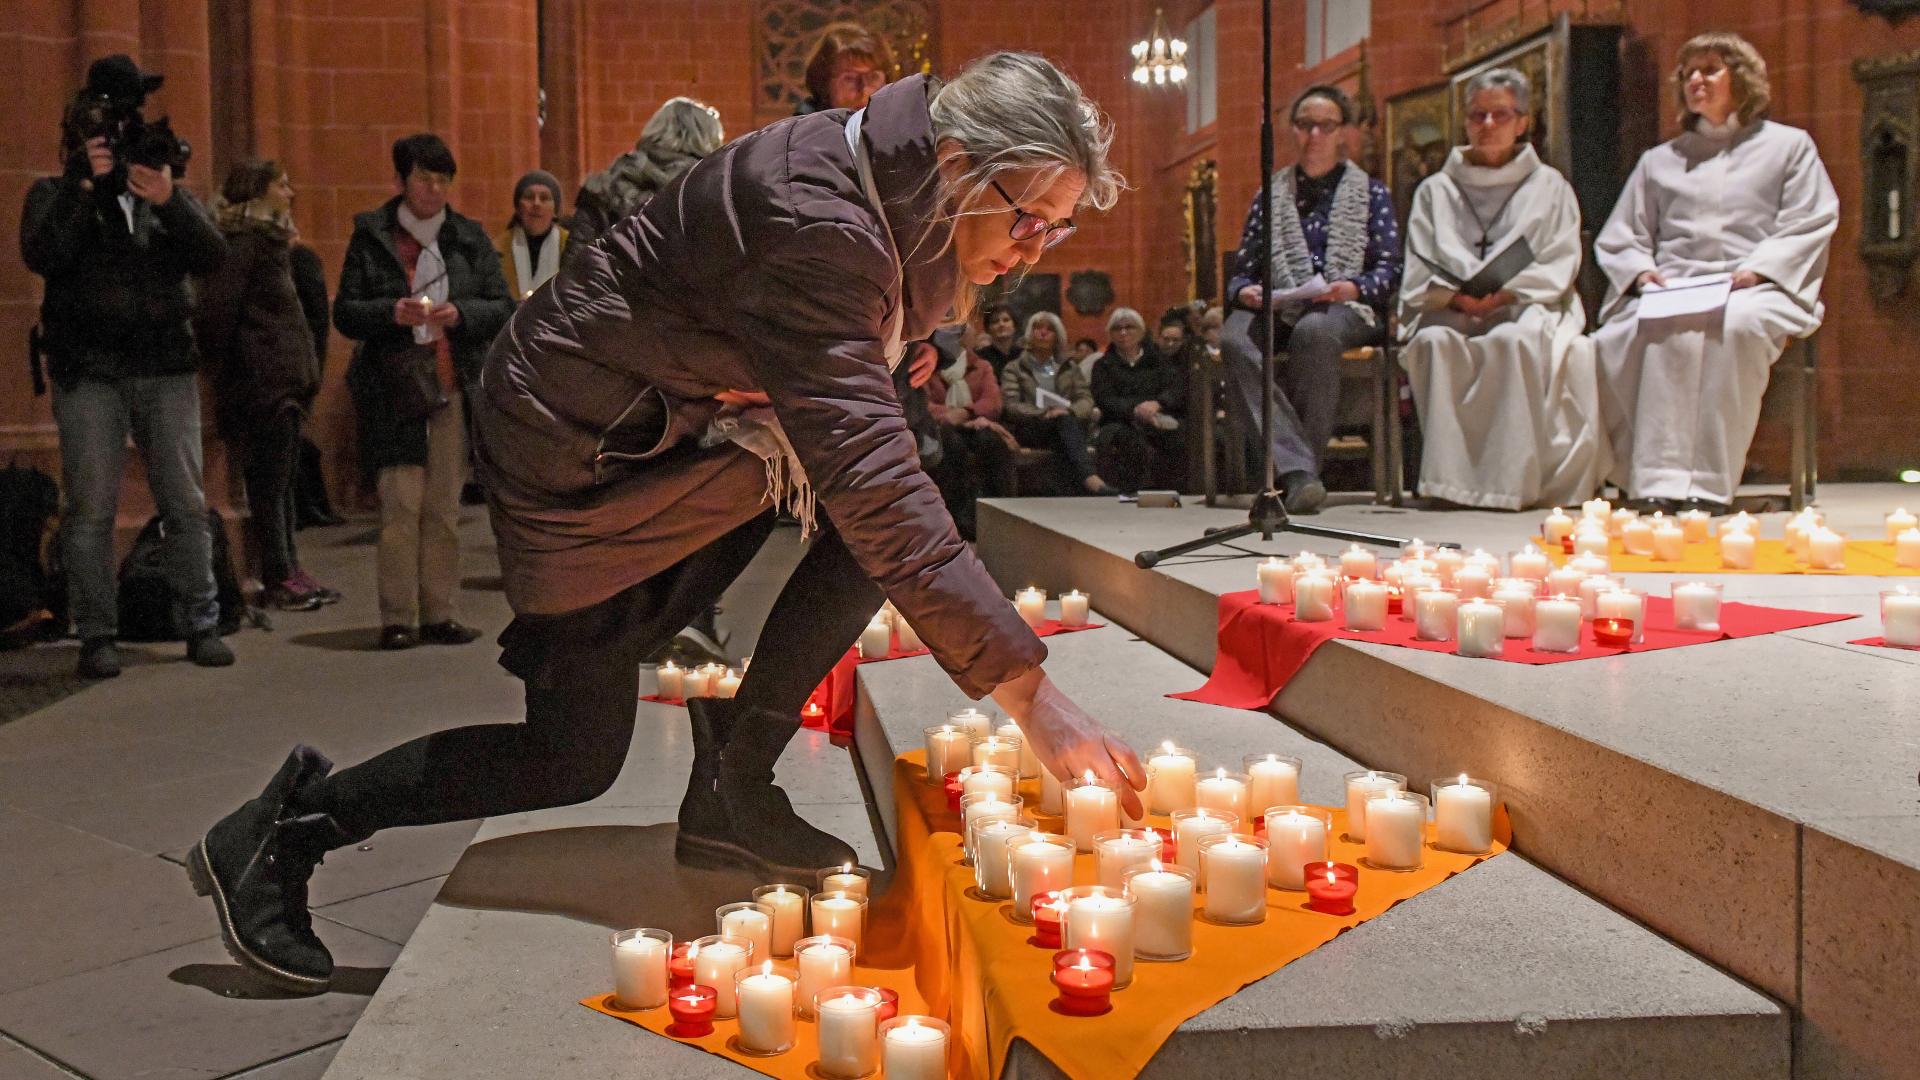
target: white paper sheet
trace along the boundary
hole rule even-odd
[[[1330,288],[1323,275],[1316,273],[1307,281],[1295,288],[1274,293],[1271,297],[1271,303],[1282,304],[1309,301],[1322,295]]]
[[[1041,387],[1035,387],[1036,407],[1045,410],[1055,408],[1070,409],[1071,401],[1064,396]]]
[[[1636,317],[1642,321],[1706,314],[1725,309],[1731,289],[1731,274],[1721,273],[1688,278],[1673,278],[1663,287],[1648,284],[1643,287]]]

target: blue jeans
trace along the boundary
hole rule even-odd
[[[113,548],[117,503],[129,433],[144,462],[151,492],[165,527],[169,581],[179,604],[175,617],[185,635],[216,629],[218,612],[207,511],[203,491],[199,387],[194,374],[106,380],[84,378],[70,388],[54,387],[53,406],[59,433],[65,501],[62,530],[72,616],[81,640],[117,634],[117,582]]]

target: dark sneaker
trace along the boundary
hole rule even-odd
[[[410,649],[421,643],[414,628],[400,625],[389,625],[382,628],[379,643],[379,649],[388,651]]]
[[[115,677],[122,673],[122,663],[114,639],[110,637],[95,637],[82,642],[76,670],[80,677],[92,679],[102,679]]]
[[[343,594],[337,590],[321,585],[306,570],[298,570],[290,580],[298,584],[302,590],[318,598],[322,605],[328,605],[340,602],[343,598]]]
[[[1327,489],[1318,477],[1306,472],[1289,473],[1281,482],[1284,495],[1284,507],[1289,514],[1309,515],[1317,513],[1327,496]]]
[[[419,639],[422,643],[441,645],[461,645],[473,642],[479,638],[482,632],[453,620],[447,620],[443,622],[422,625],[419,631]]]
[[[225,667],[234,664],[235,656],[230,647],[226,645],[216,628],[194,633],[187,641],[187,658],[198,667]]]
[[[300,587],[295,579],[290,578],[286,582],[264,588],[260,602],[265,606],[284,611],[308,611],[315,610],[322,606],[323,602],[318,596]]]

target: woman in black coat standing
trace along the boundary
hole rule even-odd
[[[476,378],[487,347],[514,311],[492,241],[479,224],[448,207],[448,191],[457,170],[452,153],[438,135],[420,134],[398,139],[391,152],[399,194],[380,207],[357,215],[334,307],[335,327],[359,343],[347,377],[357,412],[360,466],[375,477],[382,512],[377,564],[382,649],[405,649],[421,643],[466,644],[480,635],[456,619],[455,600],[459,584],[458,500],[467,469],[466,389]]]

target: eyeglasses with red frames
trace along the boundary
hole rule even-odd
[[[1075,232],[1076,228],[1071,217],[1055,223],[1022,209],[996,180],[989,180],[993,188],[1017,215],[1009,231],[1010,238],[1017,242],[1024,242],[1044,233],[1043,250],[1050,250],[1063,242]]]

